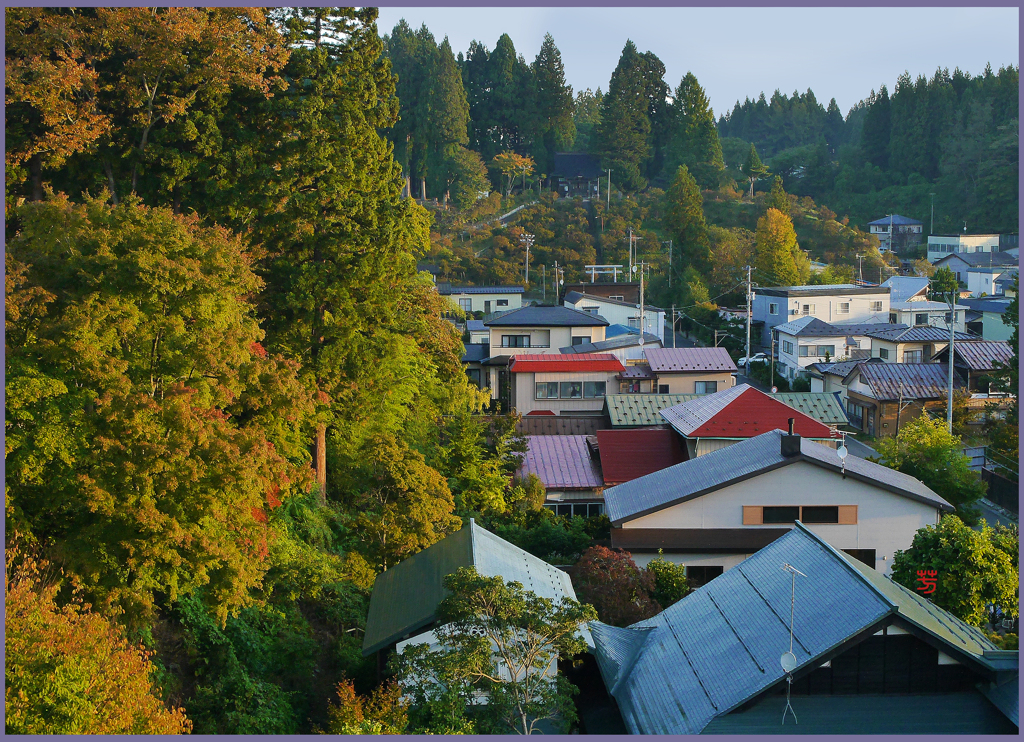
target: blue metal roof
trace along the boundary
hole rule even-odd
[[[889,216],[869,222],[867,226],[888,226],[890,223],[894,226],[922,225],[923,222],[896,214],[891,215],[891,223]]]
[[[792,651],[797,659],[796,673],[809,666],[859,633],[884,624],[889,616],[902,616],[945,643],[984,662],[983,654],[993,646],[976,630],[924,600],[837,551],[799,523],[794,529],[656,616],[623,630],[592,623],[595,653],[603,680],[618,704],[624,722],[632,734],[698,734],[714,721],[786,677],[779,659],[790,647],[790,609],[793,604]],[[788,563],[804,574],[795,578],[795,603],[791,603],[793,577],[781,567]],[[636,632],[641,629],[654,629],[645,637]],[[973,645],[969,636],[978,633]]]
[[[484,324],[489,327],[557,326],[562,327],[587,326],[608,326],[608,321],[601,317],[564,306],[529,306],[511,310],[489,320],[485,320]]]

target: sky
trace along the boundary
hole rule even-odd
[[[455,53],[465,52],[474,38],[491,50],[502,33],[509,33],[519,54],[532,63],[547,32],[552,33],[563,60],[567,81],[575,90],[600,87],[604,92],[626,40],[631,38],[641,52],[653,51],[666,66],[666,82],[674,89],[688,70],[693,72],[708,95],[716,116],[732,109],[737,100],[754,99],[763,91],[768,99],[776,88],[787,95],[810,88],[823,106],[834,96],[843,113],[885,83],[891,94],[896,78],[906,69],[915,80],[920,73],[930,77],[940,67],[980,74],[989,62],[994,70],[1019,61],[1019,8],[629,8],[415,8],[381,7],[378,27],[384,35],[403,17],[414,29],[425,23],[438,42],[447,35]]]

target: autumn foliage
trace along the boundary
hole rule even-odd
[[[583,602],[592,604],[596,608],[601,621],[616,626],[626,626],[653,616],[660,612],[661,607],[651,596],[656,584],[655,575],[651,572],[639,568],[626,552],[595,546],[585,551],[575,567],[573,581],[578,598]]]
[[[330,734],[403,734],[408,724],[408,702],[403,700],[400,686],[394,681],[376,688],[369,697],[359,696],[351,680],[344,678],[337,684],[337,697],[329,711],[329,721],[325,733]]]

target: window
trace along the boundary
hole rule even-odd
[[[481,369],[467,369],[466,373],[470,381],[476,385],[479,389],[481,386]]]
[[[840,314],[850,314],[850,302],[839,302],[837,313]]]
[[[915,313],[915,325],[928,325],[928,313]]]
[[[835,357],[835,345],[818,345],[817,348],[817,356],[822,357],[827,355],[831,358]]]
[[[808,524],[835,524],[839,523],[839,510],[838,506],[803,506],[801,521]]]
[[[792,523],[800,517],[800,506],[766,506],[762,508],[762,522],[765,524],[783,524]]]
[[[860,405],[848,400],[847,407],[847,413],[852,425],[862,430],[864,426],[863,423],[864,408]]]
[[[624,296],[620,295],[613,295],[608,297],[613,300],[624,301]]]
[[[874,569],[876,568],[876,551],[873,549],[846,549],[844,552],[865,564]]]
[[[496,301],[496,306],[501,307],[507,307],[508,305],[508,300],[506,299],[503,300],[501,299],[497,300]]]
[[[530,347],[530,335],[502,335],[502,347]]]
[[[799,345],[799,357],[809,357],[815,355],[815,346],[811,345]]]
[[[717,381],[697,381],[695,384],[695,394],[708,394],[717,392]]]
[[[724,568],[721,566],[688,566],[686,569],[686,577],[698,586],[703,586],[719,575],[723,574]]]
[[[769,304],[769,315],[778,315],[779,311],[779,307],[778,303],[773,302]]]
[[[793,347],[793,343],[789,341],[783,341],[782,344],[784,353],[792,354],[794,349]]]
[[[588,313],[595,314],[595,315],[599,313],[599,306],[583,306],[581,311]]]
[[[870,308],[872,312],[879,312],[883,311],[882,307],[884,303],[881,301],[871,301],[870,304]]]
[[[890,312],[889,318],[889,322],[892,324],[898,324],[898,316],[896,312]]]
[[[583,383],[583,394],[584,398],[603,398],[606,394],[606,382],[600,381],[587,381]]]
[[[670,393],[669,390],[669,385],[658,385],[658,393],[661,394],[666,394]]]
[[[815,314],[815,304],[803,304],[802,307],[802,314],[804,315]]]
[[[589,343],[591,342],[591,336],[572,336],[571,344],[574,346]]]
[[[559,396],[562,399],[579,399],[583,397],[582,386],[582,382],[571,381],[567,382],[560,382],[559,387],[560,391]]]
[[[472,311],[472,298],[459,298],[459,304],[460,308],[465,311]]]
[[[559,395],[558,382],[537,382],[535,399],[557,399]]]
[[[885,360],[889,360],[889,350],[886,348],[879,348],[879,358]],[[861,378],[863,379],[863,375]]]
[[[603,503],[545,503],[544,507],[554,512],[557,516],[572,517],[592,517],[602,515],[604,511],[604,507]]]
[[[634,317],[628,317],[628,327],[633,328],[640,329],[640,320],[639,316]]]
[[[903,355],[903,363],[922,363],[923,351],[921,350],[914,351],[905,351]]]

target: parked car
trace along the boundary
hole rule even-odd
[[[766,354],[762,353],[755,353],[750,358],[750,364],[761,363],[767,364],[771,361]],[[747,358],[744,356],[737,361],[737,366],[745,366],[747,362]]]

